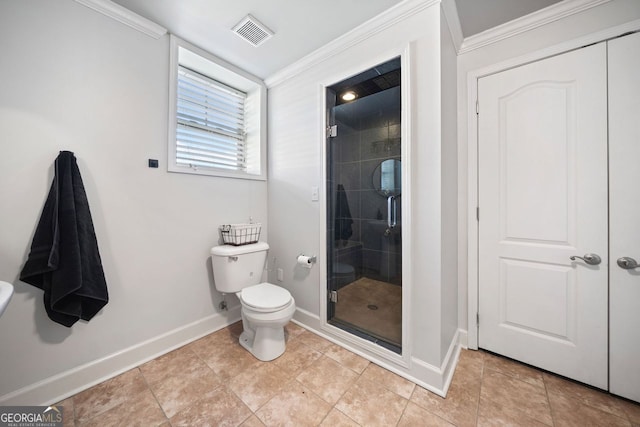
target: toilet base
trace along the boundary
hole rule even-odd
[[[256,329],[255,334],[245,328],[239,338],[239,343],[248,351],[261,361],[270,361],[276,359],[284,353],[285,349],[284,327],[260,327]]]
[[[270,361],[276,359],[284,353],[286,345],[284,327],[291,319],[295,311],[295,302],[292,297],[291,303],[283,309],[272,313],[264,313],[252,311],[243,306],[241,313],[243,326],[243,331],[239,338],[239,343],[256,358],[262,361]]]

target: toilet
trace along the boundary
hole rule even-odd
[[[239,339],[240,344],[257,358],[262,361],[270,361],[280,356],[285,350],[285,340],[284,327],[291,319],[295,311],[295,301],[289,292],[285,289],[267,282],[261,282],[262,275],[269,247],[265,241],[241,246],[226,245],[213,247],[211,252],[214,280],[216,289],[223,294],[233,293],[240,299],[243,327],[243,331]]]
[[[355,270],[353,266],[348,264],[338,262],[333,265],[333,276],[336,281],[336,285],[338,289],[343,287],[355,281],[356,277]]]

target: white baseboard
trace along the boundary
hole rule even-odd
[[[240,306],[236,306],[223,313],[218,313],[187,325],[173,330],[123,350],[48,378],[10,393],[0,396],[0,406],[27,405],[48,405],[59,402],[88,388],[118,375],[162,355],[240,320]]]
[[[466,331],[458,329],[453,337],[441,366],[435,366],[415,357],[411,357],[411,362],[408,368],[397,366],[382,358],[358,348],[351,343],[345,342],[338,337],[329,334],[321,328],[321,322],[319,317],[305,310],[298,308],[294,315],[293,322],[310,331],[353,352],[390,371],[440,396],[445,397],[452,379],[459,356],[462,342],[466,342]]]
[[[446,397],[458,360],[460,352],[459,338],[461,330],[457,330],[450,343],[448,350],[440,367],[436,367],[418,359],[412,358],[412,364],[417,367],[412,370],[416,371],[417,376],[423,380],[415,381],[414,382],[426,389],[442,397]]]
[[[297,324],[306,329],[312,330],[314,332],[321,330],[321,322],[319,316],[300,308],[296,308],[292,321]]]
[[[49,405],[58,402],[182,346],[229,325],[241,319],[239,305],[226,312],[213,315],[176,329],[100,359],[85,364],[4,395],[0,397],[0,406],[25,405]],[[467,332],[459,329],[452,340],[442,365],[438,367],[416,358],[412,358],[409,370],[400,368],[356,348],[322,332],[319,317],[302,309],[297,309],[293,321],[308,330],[350,350],[440,396],[445,396],[452,378],[459,355],[461,346],[466,348]]]
[[[467,330],[459,329],[458,330],[458,343],[461,348],[469,349],[468,348],[468,335]]]
[[[464,332],[458,329],[454,335],[453,339],[452,339],[446,356],[441,367],[441,371],[443,375],[443,385],[444,397],[448,391],[455,369],[457,365],[461,349],[460,343]],[[465,336],[466,341],[466,333]]]

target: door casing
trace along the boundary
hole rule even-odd
[[[607,388],[608,353],[607,348],[608,284],[607,139],[607,45],[603,42],[482,78],[479,82],[479,201],[480,205],[479,238],[479,282],[480,344],[483,348],[601,388]],[[605,261],[595,267],[571,257],[596,253]]]
[[[415,48],[415,43],[410,43],[401,49],[396,49],[373,56],[365,63],[360,64],[357,68],[343,70],[339,73],[329,77],[318,86],[319,109],[322,113],[322,119],[319,124],[318,133],[319,137],[318,146],[322,147],[321,156],[322,160],[320,196],[320,256],[318,260],[320,275],[320,329],[327,334],[338,338],[356,347],[361,348],[388,362],[407,369],[411,367],[412,343],[410,339],[411,333],[411,297],[413,280],[409,263],[403,263],[402,272],[403,281],[402,290],[402,350],[399,354],[350,333],[328,323],[327,314],[328,310],[327,267],[327,193],[326,189],[327,171],[326,129],[328,124],[326,94],[327,88],[356,74],[397,57],[401,57],[401,150],[403,162],[402,171],[403,194],[407,196],[401,198],[402,208],[402,253],[404,259],[411,259],[412,223],[411,206],[413,191],[411,183],[411,162],[403,159],[411,159],[412,140],[411,135],[411,114],[413,78],[411,71],[412,52]]]
[[[466,277],[467,285],[467,348],[472,349],[478,349],[478,326],[477,322],[478,308],[478,223],[477,218],[478,196],[478,124],[477,107],[478,80],[482,77],[501,72],[514,67],[564,53],[587,45],[608,40],[629,32],[640,30],[640,19],[597,32],[563,43],[467,72],[467,163],[458,167],[460,171],[467,170],[467,192],[466,222],[467,228],[467,258],[459,261],[467,267],[466,275],[461,271],[461,278]]]

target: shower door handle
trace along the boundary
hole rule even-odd
[[[396,218],[397,213],[396,200],[396,196],[388,196],[387,202],[388,224],[388,228],[391,229],[395,227],[397,223]]]

